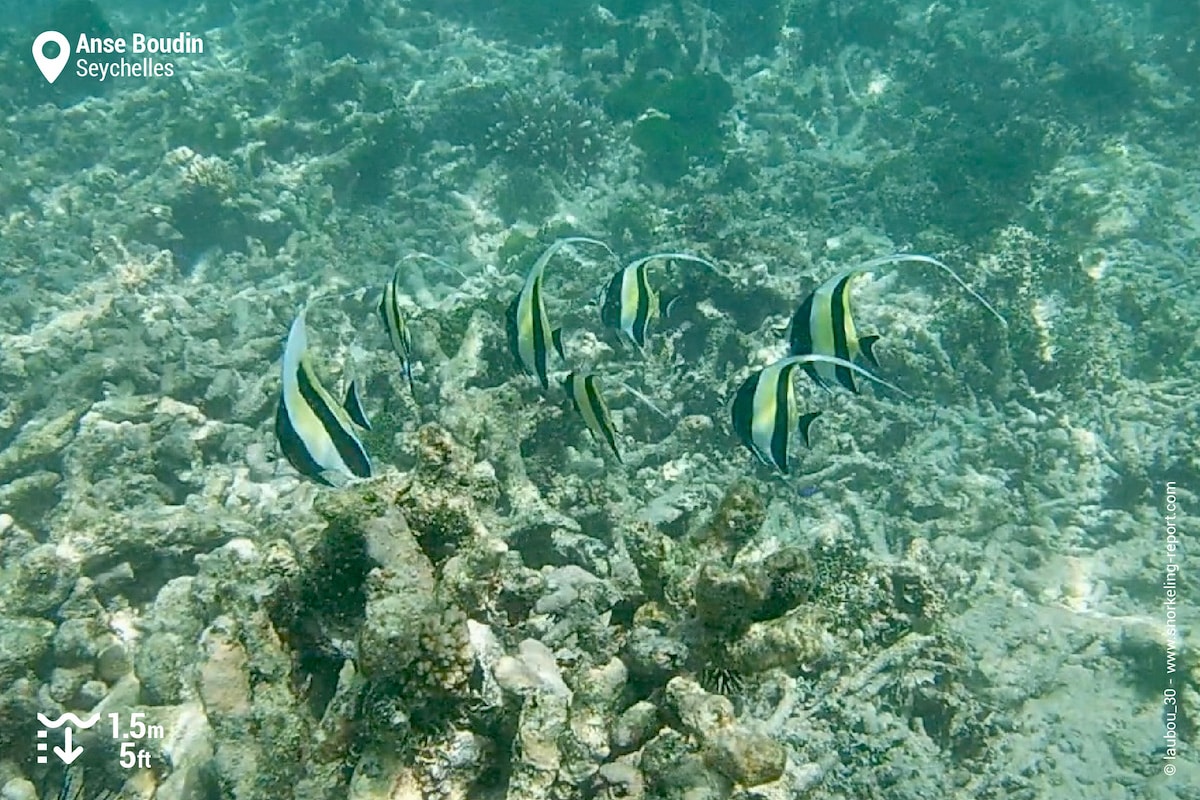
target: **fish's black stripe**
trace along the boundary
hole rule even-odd
[[[812,337],[813,314],[815,291],[808,295],[794,314],[791,320],[791,330],[789,356],[810,355],[814,353],[814,346]],[[806,374],[819,385],[825,385],[813,363],[807,363],[803,365]]]
[[[594,375],[587,375],[584,380],[584,388],[587,400],[598,426],[601,430],[603,436],[619,461],[621,460],[615,437],[615,431],[605,405],[599,393]]]
[[[650,312],[650,289],[648,281],[648,266],[644,264],[635,270],[636,294],[637,301],[633,327],[634,338],[639,347],[645,347],[646,338]]]
[[[830,313],[834,340],[834,356],[849,361],[851,357],[847,336],[846,326],[849,315],[847,290],[852,276],[847,274],[835,287],[832,293]],[[854,393],[857,389],[851,371],[841,366],[835,366],[835,374],[839,383]]]
[[[521,355],[520,340],[519,308],[521,297],[519,293],[509,305],[506,310],[506,330],[509,348],[518,366],[523,372],[527,372],[529,368],[525,364]]]
[[[753,438],[754,398],[762,372],[757,370],[743,382],[736,393],[731,412],[731,421],[733,429],[741,442],[753,452],[758,453]]]
[[[275,434],[283,454],[289,463],[301,474],[327,486],[332,485],[323,475],[323,469],[312,457],[298,433],[294,428],[287,410],[283,396],[281,396],[277,408],[275,423]]]
[[[344,429],[336,414],[324,400],[314,384],[315,380],[302,361],[297,367],[296,374],[298,389],[303,400],[310,407],[320,423],[330,437],[342,460],[353,475],[362,478],[371,477],[371,466],[368,456],[359,443],[351,433]]]
[[[405,355],[405,350],[396,303],[394,287],[389,287],[387,297],[388,301],[385,311],[385,323],[390,343],[399,356],[403,359]]]
[[[391,346],[395,349],[396,345],[396,339],[394,333],[394,323],[392,314],[392,310],[394,303],[394,277],[385,288],[378,310]]]
[[[547,364],[549,347],[548,334],[544,325],[540,278],[533,282],[530,297],[530,311],[532,319],[532,331],[534,363],[535,372],[544,390],[549,388]]]
[[[344,409],[355,424],[364,429],[370,431],[372,427],[367,417],[360,398],[357,391],[357,385],[355,381],[350,382],[343,405]]]
[[[776,408],[771,441],[771,456],[772,460],[782,473],[787,474],[789,470],[788,459],[788,448],[791,432],[789,424],[790,418],[790,411],[788,390],[790,386],[791,374],[794,365],[789,365],[778,371],[776,384],[774,388]]]
[[[610,281],[604,296],[601,308],[601,322],[607,326],[615,328],[619,331],[621,327],[621,305],[623,277],[625,271],[622,269],[617,272]]]
[[[411,355],[411,336],[399,307],[397,298],[398,293],[395,276],[385,291],[384,297],[381,301],[380,310],[391,345],[396,351],[401,360],[407,362]]]

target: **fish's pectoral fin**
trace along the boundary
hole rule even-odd
[[[566,361],[565,350],[563,343],[563,330],[561,326],[552,330],[551,337],[552,346],[559,356],[564,362]]]
[[[882,338],[878,335],[868,335],[870,336],[861,337],[858,342],[861,352],[865,360],[874,368],[879,369],[880,367],[878,360],[873,351],[875,345]]]
[[[661,293],[658,299],[659,313],[664,319],[668,318],[674,310],[681,299],[682,294],[671,294]]]
[[[352,380],[348,387],[342,404],[344,409],[355,424],[364,429],[370,431],[372,427],[365,413],[357,389],[356,381]]]
[[[806,413],[800,416],[797,427],[800,433],[806,447],[811,447],[810,438],[810,430],[812,423],[823,413],[820,411]]]

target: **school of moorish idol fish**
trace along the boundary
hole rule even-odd
[[[857,362],[880,369],[872,349],[879,335],[859,337],[851,314],[850,284],[856,276],[898,263],[926,264],[942,270],[1007,329],[1006,319],[943,262],[925,255],[895,254],[869,260],[841,270],[817,286],[797,307],[786,330],[787,356],[754,371],[738,387],[729,406],[731,428],[741,443],[762,463],[784,475],[789,474],[793,434],[798,431],[807,447],[810,427],[821,411],[801,413],[792,378],[800,367],[821,387],[830,391],[835,384],[857,394],[856,375],[909,398],[908,394]],[[356,429],[371,430],[353,379],[340,403],[321,384],[309,355],[304,305],[298,313],[287,336],[282,363],[282,385],[274,430],[282,454],[299,473],[322,484],[336,486],[372,476],[372,462]],[[551,390],[551,358],[556,355],[569,370],[559,383],[594,439],[606,446],[622,464],[616,429],[597,374],[569,369],[562,328],[550,325],[543,285],[544,272],[552,257],[567,245],[591,245],[601,248],[617,262],[617,255],[599,239],[577,236],[557,239],[544,250],[531,267],[520,290],[507,307],[505,323],[509,348],[519,370],[537,379],[543,391]],[[668,316],[675,299],[653,287],[648,268],[654,261],[688,261],[716,268],[710,261],[687,253],[664,252],[647,255],[619,268],[599,293],[600,320],[636,349],[645,350],[655,320]],[[399,301],[401,272],[398,267],[382,291],[377,313],[412,391],[413,338]]]

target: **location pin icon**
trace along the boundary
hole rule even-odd
[[[47,81],[52,85],[61,73],[70,57],[70,47],[67,38],[61,33],[51,30],[47,30],[38,35],[33,44],[33,56],[38,67]],[[53,42],[58,45],[59,51],[57,55],[52,58],[45,57],[43,49],[47,42]]]

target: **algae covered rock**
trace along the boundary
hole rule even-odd
[[[747,787],[752,787],[778,780],[782,775],[787,761],[785,748],[773,738],[763,733],[742,728],[732,728],[720,732],[711,739],[706,757],[707,762],[736,784]]]
[[[615,761],[603,765],[598,769],[593,784],[597,796],[609,800],[641,800],[645,794],[645,781],[640,771],[634,764],[623,761]]]
[[[698,683],[684,678],[677,677],[669,681],[666,688],[666,698],[685,731],[694,736],[704,738],[718,730],[732,725],[735,719],[733,705],[727,698],[706,692]]]
[[[300,599],[316,608],[292,609],[292,613],[310,613],[337,622],[355,637],[357,654],[363,674],[373,681],[405,678],[414,667],[419,674],[440,663],[435,672],[461,673],[468,658],[466,618],[438,589],[434,566],[412,532],[397,498],[409,488],[382,483],[324,497],[317,508],[327,522],[316,550],[317,560],[305,560],[310,573],[301,579],[315,585]],[[443,675],[453,683],[460,679]],[[331,579],[350,583],[328,583]]]
[[[10,618],[0,618],[0,684],[7,685],[26,672],[32,672],[43,654],[50,648],[52,639],[55,634],[55,626],[49,621],[37,618]]]
[[[402,515],[393,511],[365,522],[363,528],[368,540],[368,552],[373,554],[380,564],[368,572],[365,585],[365,617],[358,641],[360,659],[365,672],[374,677],[390,675],[404,669],[420,656],[420,634],[425,621],[436,609],[432,567],[409,532]]]
[[[14,595],[20,599],[20,604],[31,613],[42,614],[56,608],[66,599],[74,585],[78,572],[78,564],[65,557],[54,544],[46,543],[29,549],[18,561],[15,579],[11,587]]]
[[[614,722],[611,734],[611,744],[614,751],[620,753],[630,752],[638,749],[656,733],[660,724],[658,708],[651,702],[643,700],[635,703],[621,713]]]
[[[744,630],[757,615],[768,596],[770,587],[765,575],[758,569],[744,569],[732,570],[708,563],[700,571],[695,584],[695,599],[697,616],[708,629],[721,636],[735,636]]]

